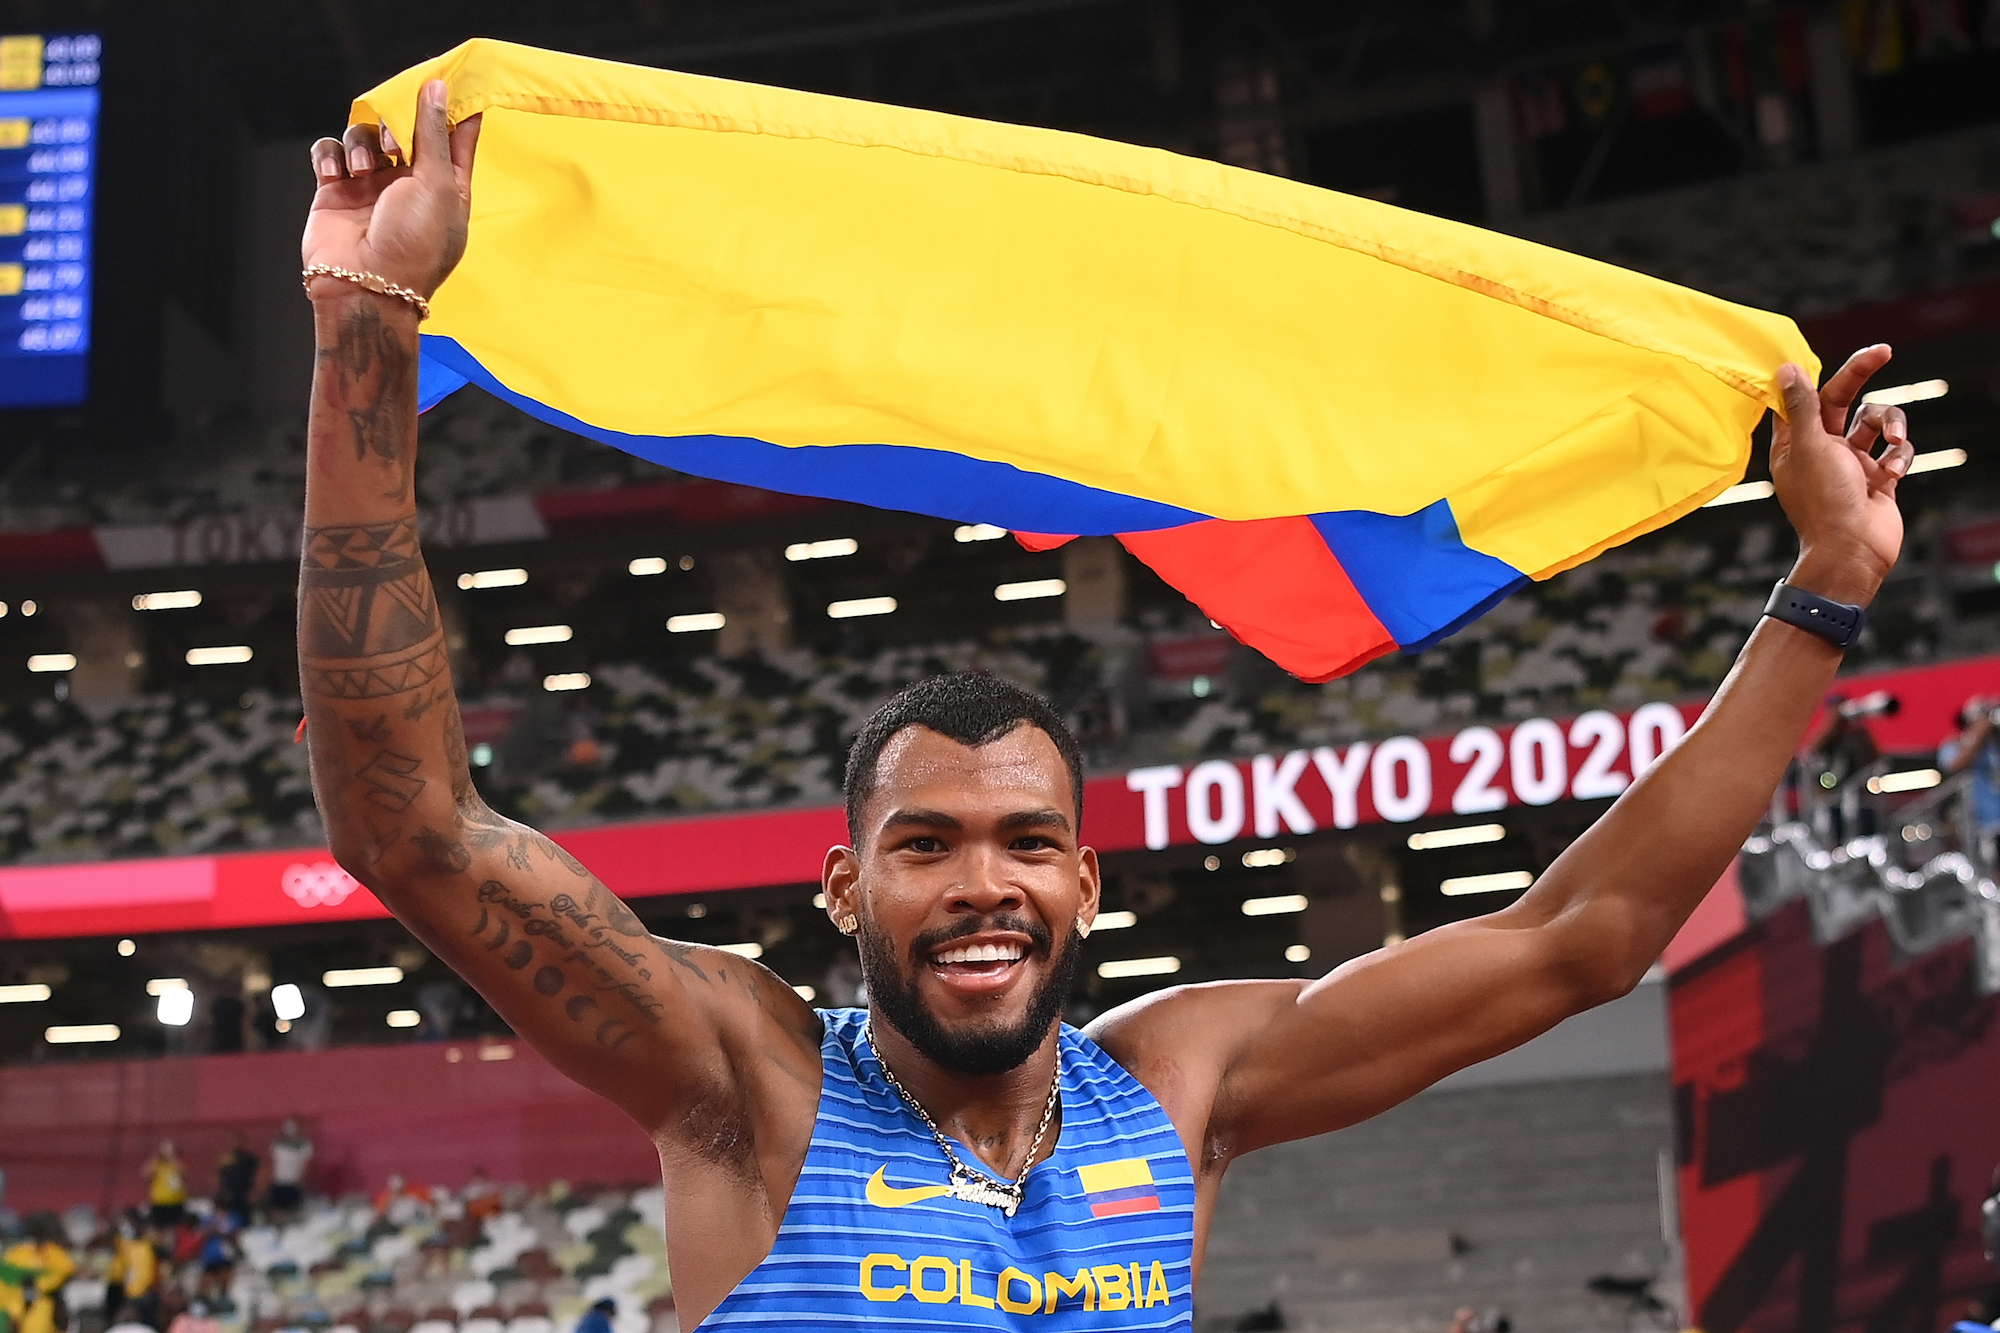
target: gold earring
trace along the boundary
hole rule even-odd
[[[858,918],[852,914],[836,922],[836,928],[843,936],[854,936],[858,931]]]

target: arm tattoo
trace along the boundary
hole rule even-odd
[[[445,673],[448,662],[435,595],[418,546],[414,516],[383,523],[308,529],[301,562],[300,613],[301,654],[308,692],[325,699],[373,699],[419,691]]]
[[[411,352],[370,303],[357,305],[342,321],[333,346],[317,348],[317,359],[331,379],[332,407],[345,417],[357,464],[373,456],[393,470],[394,480],[382,497],[399,504],[412,498],[414,474],[414,367]]]

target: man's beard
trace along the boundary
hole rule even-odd
[[[918,988],[918,969],[929,966],[929,955],[944,943],[987,930],[1019,931],[1031,937],[1028,958],[1050,956],[1053,935],[1043,923],[1009,915],[989,918],[969,918],[956,927],[922,934],[911,945],[909,969],[901,968],[882,935],[864,925],[859,938],[861,968],[870,1004],[930,1061],[958,1074],[981,1076],[1003,1073],[1021,1065],[1038,1049],[1067,1002],[1079,962],[1083,935],[1073,927],[1018,1023],[1010,1027],[975,1022],[958,1031],[945,1028],[923,1003]]]

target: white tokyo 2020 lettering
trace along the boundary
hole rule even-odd
[[[1616,797],[1679,742],[1688,728],[1680,706],[1652,702],[1623,717],[1606,710],[1591,710],[1564,724],[1548,718],[1526,718],[1507,731],[1484,725],[1470,725],[1447,739],[1406,736],[1255,756],[1246,761],[1209,759],[1186,769],[1172,764],[1128,771],[1125,789],[1140,797],[1144,846],[1157,850],[1180,840],[1216,845],[1244,838],[1310,834],[1325,826],[1344,830],[1366,821],[1409,822],[1432,814],[1485,815],[1519,804],[1541,806],[1563,799],[1592,800]]]

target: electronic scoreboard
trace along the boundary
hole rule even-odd
[[[91,325],[92,223],[98,128],[101,41],[95,34],[0,35],[0,408],[77,406],[85,400]]]

